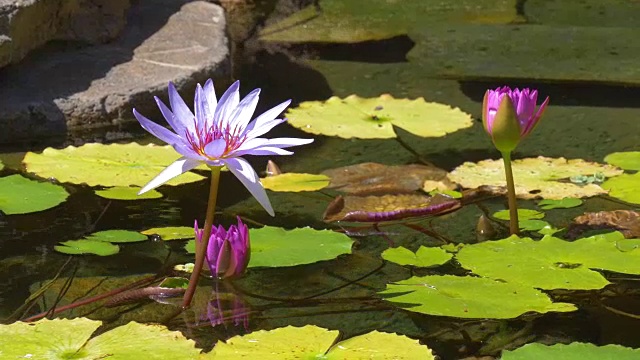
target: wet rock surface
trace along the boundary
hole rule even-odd
[[[8,144],[29,141],[43,141],[51,144],[53,139],[61,140],[96,127],[102,131],[118,131],[122,126],[135,122],[130,110],[135,107],[151,118],[159,117],[152,95],[157,95],[164,99],[168,82],[173,80],[179,91],[188,89],[192,92],[196,82],[202,82],[210,77],[222,84],[230,77],[229,51],[224,13],[220,6],[202,1],[155,0],[139,2],[130,9],[126,26],[120,37],[108,44],[78,48],[74,43],[50,43],[19,64],[0,69],[0,129],[0,143]],[[184,92],[186,99],[191,95]]]

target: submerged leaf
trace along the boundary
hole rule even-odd
[[[427,137],[440,137],[450,133],[473,125],[471,116],[458,109],[443,104],[426,102],[422,97],[414,100],[404,99],[395,99],[386,93],[377,98],[362,98],[352,95],[344,99],[333,97],[324,102],[314,101],[300,103],[298,107],[289,109],[287,113],[288,123],[308,133],[346,138],[375,139],[384,139],[396,137],[392,124],[418,136]]]
[[[578,310],[573,304],[565,303],[554,303],[545,294],[526,285],[494,281],[493,279],[466,276],[464,277],[446,275],[442,276],[431,276],[415,277],[387,285],[386,290],[380,292],[386,299],[409,311],[418,312],[433,315],[463,318],[486,318],[505,319],[514,318],[528,312],[533,311],[543,313],[554,311],[559,312],[565,312]]]
[[[539,343],[535,343],[527,344],[515,350],[507,350],[503,351],[501,360],[528,360],[551,359],[576,360],[602,360],[606,359],[625,360],[635,360],[640,358],[640,349],[634,349],[625,347],[618,345],[608,345],[600,346],[589,343],[579,343],[575,342],[570,344],[561,344],[547,345]]]
[[[540,241],[514,236],[498,241],[492,241],[465,246],[455,256],[460,265],[478,275],[511,283],[517,283],[541,289],[572,289],[579,290],[600,289],[610,283],[600,273],[591,269],[598,269],[621,273],[640,275],[640,250],[620,251],[620,243],[627,241],[622,234],[616,232],[581,239],[571,242],[545,235]]]
[[[55,250],[62,253],[74,255],[85,254],[93,254],[101,256],[106,256],[113,255],[119,252],[119,246],[107,242],[96,240],[89,240],[84,239],[80,240],[72,240],[63,242],[59,245],[54,246]]]
[[[307,227],[290,230],[274,227],[266,226],[259,229],[250,229],[251,255],[248,267],[269,267],[292,266],[333,259],[340,255],[351,253],[353,240],[344,234],[328,230],[317,230]]]
[[[96,241],[100,241],[114,243],[121,243],[138,242],[147,240],[147,236],[143,235],[138,232],[126,230],[117,230],[109,230],[101,231],[93,233],[86,237],[87,240]]]
[[[612,166],[589,162],[580,159],[568,160],[561,158],[554,158],[538,157],[516,160],[512,163],[515,186],[517,196],[526,199],[538,198],[551,199],[562,199],[566,197],[588,197],[602,194],[606,194],[606,190],[594,183],[581,186],[571,183],[568,179],[573,176],[580,175],[592,175],[600,172],[605,176],[610,177],[620,175],[623,171]],[[452,171],[449,175],[450,179],[466,188],[475,188],[483,185],[506,186],[503,160],[485,160],[478,163],[467,162]]]
[[[190,239],[195,237],[194,227],[178,226],[180,227],[171,227],[151,228],[140,232],[143,234],[149,236],[153,235],[157,235],[161,237],[165,241],[175,240]]]
[[[441,265],[449,261],[454,256],[443,249],[436,247],[427,247],[421,246],[415,253],[403,247],[391,248],[385,250],[381,255],[383,259],[402,265],[409,265],[421,267],[428,267]]]
[[[62,186],[57,185],[46,182],[42,182],[25,178],[17,174],[0,178],[0,210],[8,215],[17,214],[22,214],[41,211],[54,207],[65,201],[69,194]]]
[[[529,209],[517,209],[518,217],[519,220],[523,220],[540,219],[544,218],[545,214],[541,212],[535,210]],[[510,220],[510,215],[509,210],[501,210],[493,214],[493,218],[494,217],[501,220]]]
[[[203,359],[233,360],[240,358],[270,360],[316,359],[337,360],[341,359],[360,360],[376,359],[383,360],[435,360],[430,348],[421,345],[417,340],[413,340],[401,335],[375,331],[362,335],[353,337],[336,343],[340,331],[324,329],[313,325],[307,325],[303,327],[295,327],[289,326],[268,331],[264,330],[256,331],[246,335],[232,337],[225,342],[219,341],[210,353],[203,355]]]
[[[324,175],[299,173],[285,173],[276,175],[268,176],[260,180],[265,189],[273,191],[287,191],[291,192],[312,191],[316,191],[328,187],[330,179]]]
[[[572,238],[577,238],[582,231],[589,229],[601,229],[606,228],[620,231],[627,238],[640,238],[640,212],[629,210],[616,210],[612,211],[606,211],[586,213],[575,218],[573,223],[569,229],[568,236]]]
[[[454,189],[455,185],[448,180],[446,171],[435,167],[416,164],[392,166],[369,162],[326,170],[321,173],[328,176],[332,179],[328,187],[347,193],[357,195],[378,195],[404,193],[410,193],[415,191],[421,189],[426,181],[431,181],[442,182],[444,189]]]
[[[115,186],[117,187],[112,187],[102,190],[96,190],[95,192],[98,196],[109,199],[118,200],[136,200],[151,199],[162,198],[162,194],[154,189],[148,191],[140,195],[137,193],[142,189],[139,187],[133,187]]]
[[[143,186],[179,157],[171,146],[158,146],[151,144],[144,146],[136,143],[107,145],[96,143],[89,143],[79,147],[70,146],[62,150],[47,148],[40,154],[29,152],[25,155],[24,161],[27,171],[34,173],[43,178],[54,178],[61,182],[80,184],[110,186]],[[167,182],[168,186],[194,182],[205,178],[190,171]]]
[[[576,207],[582,205],[583,201],[578,198],[574,198],[567,197],[557,200],[548,199],[539,201],[538,206],[544,210],[547,210],[561,208],[571,208]]]

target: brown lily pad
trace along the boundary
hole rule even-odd
[[[325,170],[321,173],[331,178],[329,187],[349,194],[360,195],[374,195],[410,193],[423,188],[426,181],[440,184],[439,190],[455,189],[455,184],[448,179],[446,171],[436,167],[416,164],[390,166],[371,162]]]
[[[606,211],[586,213],[575,218],[573,223],[570,227],[567,236],[571,238],[577,238],[583,232],[589,229],[610,229],[619,230],[627,238],[640,238],[640,212],[629,210],[615,210],[613,211]]]
[[[411,194],[401,194],[399,195],[367,196],[355,196],[349,195],[343,196],[339,196],[329,204],[323,216],[325,222],[343,221],[354,222],[363,222],[376,223],[420,216],[431,216],[446,213],[458,209],[461,205],[460,201],[445,195],[438,194],[434,196]]]

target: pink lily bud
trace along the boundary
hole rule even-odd
[[[549,97],[547,97],[536,112],[537,90],[531,90],[527,88],[520,90],[517,88],[513,90],[506,86],[492,90],[488,90],[484,95],[482,118],[485,130],[491,137],[496,148],[503,153],[513,151],[521,140],[525,138],[533,129],[540,119],[549,101]]]
[[[206,253],[206,260],[212,275],[221,278],[225,278],[237,276],[241,274],[246,270],[250,257],[250,250],[249,233],[247,227],[238,216],[238,225],[231,225],[228,231],[221,226],[217,227],[213,225]],[[201,242],[204,230],[200,230],[196,219],[195,226],[196,241]]]

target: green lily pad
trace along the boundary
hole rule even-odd
[[[502,352],[501,360],[528,360],[551,359],[576,360],[601,360],[605,359],[626,360],[635,360],[640,358],[640,349],[634,349],[625,347],[618,345],[611,345],[599,346],[589,343],[579,343],[575,342],[570,344],[560,344],[548,345],[537,343],[527,344],[515,350],[506,350]]]
[[[167,330],[164,326],[154,325],[146,325],[133,322],[106,332],[94,338],[89,339],[96,329],[101,326],[101,322],[82,318],[73,319],[57,319],[49,320],[45,319],[32,323],[17,322],[9,325],[0,325],[0,357],[10,359],[26,358],[41,359],[100,359],[104,358],[119,359],[199,359],[200,350],[196,348],[194,342],[185,338],[180,332]]]
[[[325,188],[329,185],[330,179],[326,175],[316,174],[294,173],[286,173],[260,179],[265,189],[273,191],[286,191],[290,192],[315,191]]]
[[[79,147],[70,146],[62,150],[47,148],[40,154],[29,152],[25,155],[24,161],[27,171],[34,173],[43,178],[54,178],[61,182],[67,182],[77,184],[86,184],[90,186],[143,186],[179,157],[173,148],[169,146],[159,146],[151,144],[144,146],[136,143],[107,145],[95,143],[90,143]],[[168,185],[176,185],[198,181],[205,178],[190,171],[167,182]]]
[[[464,22],[479,23],[511,23],[518,18],[515,2],[491,0],[459,0],[443,6],[441,2],[434,0],[404,1],[400,7],[397,3],[381,0],[320,0],[318,4],[321,11],[317,11],[314,6],[310,6],[278,22],[263,29],[260,34],[262,40],[282,42],[342,42],[346,43],[385,39],[406,34],[413,26],[425,23],[433,24],[438,22],[447,24]]]
[[[96,190],[95,193],[97,195],[104,198],[116,200],[134,200],[151,199],[162,198],[163,195],[159,192],[155,190],[151,190],[144,193],[140,195],[136,194],[141,190],[141,187],[128,187],[118,186],[102,190]]]
[[[538,202],[538,206],[544,210],[547,210],[561,208],[571,208],[579,206],[583,204],[582,200],[578,198],[572,198],[566,197],[558,200],[548,199],[542,200]]]
[[[192,239],[195,237],[194,227],[178,226],[180,227],[171,227],[151,228],[140,232],[143,234],[149,236],[154,235],[158,235],[165,241],[175,240]]]
[[[93,233],[86,237],[87,240],[96,241],[100,241],[114,243],[125,243],[145,241],[149,238],[146,236],[138,232],[126,230],[107,230]]]
[[[600,289],[610,283],[600,273],[591,269],[599,269],[628,274],[640,275],[640,250],[621,251],[619,247],[626,240],[619,231],[606,234],[593,236],[570,242],[550,236],[545,236],[540,241],[512,236],[503,240],[486,242],[465,246],[455,255],[460,265],[478,275],[511,283],[517,283],[546,290],[555,289]]]
[[[540,219],[544,218],[545,214],[541,212],[535,210],[529,209],[517,209],[518,215],[518,220],[523,220]],[[510,220],[509,210],[500,210],[502,211],[495,212],[492,216],[498,219],[503,220]]]
[[[344,99],[333,97],[324,102],[314,101],[300,103],[298,107],[289,109],[287,113],[288,123],[308,133],[346,138],[375,139],[396,138],[392,125],[397,126],[413,134],[424,137],[441,137],[449,133],[473,126],[472,117],[458,109],[443,104],[426,102],[422,97],[414,100],[404,99],[395,99],[390,95],[386,94],[376,98],[362,98],[352,95]]]
[[[96,240],[89,240],[84,239],[80,240],[71,240],[63,242],[59,245],[54,246],[54,250],[62,253],[74,255],[85,254],[93,254],[101,256],[106,256],[113,255],[119,252],[119,246],[107,242]]]
[[[325,260],[331,260],[340,255],[351,253],[353,240],[344,234],[328,230],[316,230],[308,227],[295,229],[287,231],[281,228],[267,226],[262,228],[249,230],[251,246],[251,258],[248,267],[272,267],[291,266],[312,263]]]
[[[513,318],[532,311],[541,313],[552,312],[566,312],[578,310],[573,304],[565,303],[554,303],[542,292],[523,284],[499,282],[486,278],[443,275],[445,276],[432,276],[414,277],[387,285],[386,289],[379,293],[389,301],[410,311],[433,315],[463,318],[483,318],[506,319]]]
[[[196,252],[196,243],[195,239],[193,239],[186,242],[184,247],[185,251],[189,254],[195,254]]]
[[[609,190],[609,195],[629,203],[640,204],[640,173],[633,174],[624,174],[607,180],[602,184],[602,188]]]
[[[608,177],[612,177],[622,174],[622,170],[612,166],[589,162],[580,159],[568,160],[561,158],[554,158],[539,157],[535,158],[527,158],[513,161],[512,165],[515,184],[516,195],[521,198],[530,199],[540,197],[546,199],[562,199],[566,197],[587,197],[606,194],[606,190],[594,183],[581,186],[571,183],[568,179],[573,176],[580,175],[592,175],[596,173],[601,173]],[[466,162],[452,171],[449,175],[450,179],[466,188],[476,188],[483,185],[506,186],[503,160],[485,160],[477,163]]]
[[[4,163],[3,165],[2,161],[0,161],[0,171],[4,169]]]
[[[402,265],[409,265],[421,267],[428,267],[441,265],[449,261],[454,256],[441,248],[420,246],[420,248],[415,253],[403,247],[390,248],[384,251],[381,255],[383,259]]]
[[[234,360],[240,358],[270,360],[316,359],[335,360],[341,359],[360,360],[371,359],[388,360],[434,360],[434,356],[428,347],[420,345],[418,341],[400,335],[375,331],[338,342],[339,331],[324,329],[310,324],[303,327],[295,327],[289,326],[268,331],[262,330],[245,335],[232,337],[225,342],[219,341],[211,352],[204,355],[202,359],[225,359]]]
[[[640,151],[634,151],[632,152],[617,152],[607,155],[603,160],[607,163],[621,168],[625,170],[640,170]]]
[[[548,222],[540,220],[532,220],[529,219],[525,220],[519,220],[519,227],[521,230],[528,231],[537,231],[551,226]]]
[[[57,185],[46,182],[42,182],[28,179],[16,174],[0,178],[0,210],[8,215],[29,213],[33,212],[42,211],[56,206],[65,201],[69,194],[62,186]]]

